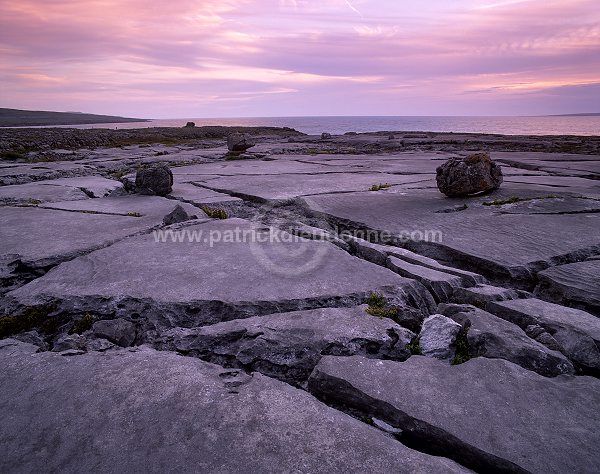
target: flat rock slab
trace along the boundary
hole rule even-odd
[[[394,304],[428,308],[431,298],[426,289],[418,282],[400,277],[389,270],[353,257],[330,243],[302,239],[267,228],[258,228],[240,218],[220,221],[212,221],[182,229],[182,242],[172,238],[174,234],[163,235],[164,241],[158,235],[150,234],[129,239],[61,265],[42,277],[8,294],[12,301],[20,305],[32,305],[48,299],[55,301],[65,311],[77,310],[129,316],[133,313],[151,315],[167,327],[204,325],[242,317],[327,306],[354,306],[361,303],[372,292],[382,293]]]
[[[555,188],[557,192],[563,192],[568,191],[574,193],[589,195],[591,193],[597,196],[600,196],[600,186],[596,180],[588,179],[579,177],[565,176],[514,176],[505,178],[507,183],[518,183],[532,185],[538,185],[547,186]]]
[[[40,183],[29,183],[25,184],[4,186],[0,187],[0,202],[7,203],[30,204],[37,204],[43,202],[66,201],[88,199],[88,196],[81,190],[73,187],[45,184],[45,181]]]
[[[378,318],[367,314],[364,307],[349,308],[327,308],[269,315],[225,322],[209,326],[188,329],[176,328],[161,334],[153,344],[155,348],[175,351],[211,362],[256,371],[293,383],[299,383],[306,380],[322,355],[364,355],[368,357],[404,360],[410,356],[407,346],[416,335],[388,319]]]
[[[0,408],[4,414],[0,429],[0,472],[19,472],[165,472],[356,472],[366,469],[373,472],[466,472],[461,467],[446,459],[429,456],[410,449],[379,431],[322,404],[305,392],[259,374],[248,375],[175,354],[143,349],[137,352],[115,351],[67,357],[51,353],[33,354],[8,352],[0,348]]]
[[[548,377],[553,377],[563,374],[574,374],[575,370],[572,364],[562,353],[548,348],[539,342],[531,338],[518,326],[487,312],[469,305],[441,305],[439,312],[453,319],[464,327],[468,326],[467,338],[470,348],[470,356],[475,357],[482,357],[507,360],[527,369]]]
[[[486,279],[481,275],[456,268],[443,265],[433,259],[396,246],[376,244],[351,235],[344,236],[353,252],[361,258],[372,262],[382,266],[389,266],[388,256],[395,257],[409,263],[421,266],[451,275],[459,276],[463,285],[468,286],[486,283]]]
[[[534,199],[516,203],[497,206],[498,210],[503,213],[516,214],[571,214],[600,212],[600,202],[592,199],[569,197],[563,197],[561,198],[554,198]]]
[[[107,196],[111,193],[119,191],[124,192],[122,182],[94,176],[90,177],[85,177],[66,178],[62,178],[18,185],[0,186],[0,201],[20,203],[45,202],[49,202],[79,200],[90,198],[99,198]]]
[[[219,191],[234,192],[238,194],[267,201],[283,201],[301,196],[330,193],[342,193],[354,191],[363,191],[368,192],[372,185],[387,184],[394,185],[412,183],[422,181],[427,178],[418,175],[412,176],[377,173],[334,173],[330,174],[320,173],[303,175],[291,174],[244,176],[235,176],[212,179],[207,184],[210,188]]]
[[[240,204],[243,202],[240,198],[233,197],[226,194],[213,191],[212,190],[197,186],[191,183],[176,183],[169,195],[174,198],[197,206],[210,205],[215,205],[228,206]]]
[[[297,160],[303,158],[294,156],[293,160],[256,161],[252,160],[243,160],[223,161],[216,163],[210,163],[179,167],[173,168],[173,173],[176,180],[193,180],[195,175],[232,176],[240,175],[251,176],[290,174],[304,174],[319,173],[332,171],[321,165],[313,163],[304,163]]]
[[[445,199],[437,190],[410,190],[403,196],[393,196],[376,193],[335,194],[307,197],[302,200],[315,212],[335,217],[341,222],[360,228],[366,228],[389,232],[394,235],[409,239],[405,246],[422,254],[468,268],[484,275],[514,283],[520,281],[531,284],[537,272],[551,265],[558,259],[583,257],[597,253],[600,246],[600,214],[548,215],[517,215],[501,214],[480,203],[494,198]],[[468,208],[460,212],[438,213],[451,205],[468,204]]]
[[[149,231],[154,227],[162,224],[163,217],[174,209],[180,203],[162,198],[129,196],[120,198],[86,199],[79,201],[64,201],[29,207],[0,207],[0,281],[7,289],[30,279],[31,274],[86,253],[109,245],[126,237]],[[183,204],[189,214],[195,214],[208,220],[202,211],[187,204]]]
[[[432,294],[437,302],[446,302],[451,298],[455,288],[462,287],[462,281],[460,277],[434,269],[407,262],[398,258],[391,256],[388,260],[387,264],[390,269],[402,276],[420,281]]]
[[[488,303],[492,301],[505,301],[520,298],[522,293],[516,290],[507,288],[493,286],[485,284],[479,284],[469,288],[459,288],[454,291],[453,300],[458,303],[466,303],[481,308],[485,308]]]
[[[84,175],[94,172],[95,168],[86,164],[71,162],[50,162],[46,163],[22,164],[12,166],[0,167],[0,184],[5,185],[18,184],[47,179],[53,179],[63,177]]]
[[[596,317],[589,313],[574,308],[570,308],[533,298],[508,301],[496,302],[490,302],[487,307],[488,311],[519,326],[524,329],[531,325],[539,325],[551,334],[561,346],[561,352],[571,360],[585,369],[600,371],[600,318]]]
[[[84,213],[112,214],[117,215],[132,216],[141,219],[147,223],[152,222],[159,224],[164,216],[172,212],[177,205],[181,205],[188,214],[192,215],[196,215],[200,218],[207,218],[200,209],[192,205],[185,203],[181,203],[173,199],[169,199],[157,196],[127,195],[128,196],[112,197],[101,199],[91,199],[84,201],[70,201],[50,203],[40,206],[49,209],[53,209]]]
[[[64,178],[41,182],[40,184],[51,185],[56,185],[76,188],[85,192],[89,197],[96,198],[106,197],[111,194],[123,190],[123,184],[117,180],[109,179],[98,176],[80,176],[82,177]]]
[[[147,220],[121,215],[102,215],[46,209],[35,207],[1,207],[0,216],[3,224],[0,229],[0,247],[2,255],[11,256],[13,260],[19,260],[29,266],[41,267],[54,264],[60,261],[111,243],[122,238],[136,233],[149,227]]]
[[[536,295],[553,302],[580,308],[600,315],[600,260],[589,260],[587,261],[553,267],[538,273],[538,277],[540,282],[535,291]]]
[[[347,357],[326,356],[320,361],[309,380],[309,389],[319,397],[351,407],[403,430],[402,439],[454,457],[475,470],[486,472],[530,472],[534,473],[563,472],[595,473],[600,462],[600,453],[597,448],[600,438],[600,412],[600,379],[566,376],[546,378],[506,361],[478,358],[456,366],[425,357],[413,356],[405,362],[371,360],[359,356]]]

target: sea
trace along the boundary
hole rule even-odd
[[[115,129],[162,127],[180,127],[191,121],[198,126],[218,125],[229,126],[260,126],[289,127],[310,135],[320,134],[326,132],[333,134],[341,134],[349,132],[399,131],[461,132],[512,135],[572,135],[589,136],[600,135],[600,115],[589,115],[587,116],[435,116],[331,116],[309,117],[267,117],[245,118],[199,118],[159,119],[143,122],[93,124],[64,126],[72,128],[111,128]]]

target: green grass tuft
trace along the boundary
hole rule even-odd
[[[484,207],[485,206],[499,206],[507,204],[511,204],[520,202],[525,201],[529,200],[528,199],[516,197],[516,196],[511,197],[511,198],[503,200],[497,200],[485,202],[483,202]]]
[[[408,344],[407,348],[411,353],[413,355],[422,355],[422,352],[420,344],[419,339],[420,338],[417,337],[413,338],[410,344]]]
[[[399,313],[399,309],[396,307],[388,305],[386,298],[382,295],[378,293],[372,293],[365,299],[364,303],[369,305],[366,310],[367,314],[377,317],[391,319],[395,321],[397,320]]]
[[[11,150],[7,150],[9,151],[5,151],[0,154],[0,159],[3,160],[13,161],[14,160],[25,159],[26,155],[23,153],[17,151]]]
[[[228,215],[226,211],[222,209],[211,208],[207,206],[204,206],[201,208],[204,213],[209,217],[217,219],[227,219]]]
[[[95,321],[94,317],[90,313],[86,313],[82,318],[76,321],[71,331],[71,333],[81,334],[86,331],[91,329]]]
[[[471,359],[471,354],[470,347],[467,336],[469,328],[467,327],[463,327],[457,336],[455,343],[456,350],[452,365],[459,365]]]
[[[536,200],[547,199],[553,199],[557,197],[554,195],[549,195],[547,196],[536,197],[530,198],[522,198],[514,196],[508,199],[502,200],[497,200],[485,202],[481,203],[485,206],[499,206],[507,204],[511,204],[520,202],[524,202]]]
[[[372,188],[368,189],[371,191],[379,191],[383,189],[387,189],[393,186],[389,183],[379,183],[381,184],[376,184],[370,187]]]
[[[37,327],[39,327],[46,332],[51,332],[55,329],[56,321],[48,315],[52,312],[52,308],[45,306],[28,307],[21,316],[8,316],[0,317],[0,339],[8,337],[12,335],[31,330]]]
[[[129,173],[130,172],[126,169],[123,169],[112,172],[110,175],[113,178],[119,180],[123,177]]]

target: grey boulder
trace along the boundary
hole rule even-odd
[[[419,344],[423,355],[443,360],[449,360],[453,358],[455,354],[455,349],[453,346],[462,326],[446,316],[440,314],[436,314],[425,318],[419,338]]]
[[[141,170],[136,173],[135,184],[135,188],[137,193],[145,195],[150,195],[165,196],[172,191],[173,181],[173,174],[167,165],[154,165],[152,166]]]
[[[136,337],[136,328],[134,324],[122,318],[111,320],[102,320],[95,322],[92,329],[94,334],[97,338],[103,338],[113,343],[122,347],[127,347],[132,345]]]
[[[463,158],[452,158],[436,169],[437,174],[436,178],[438,189],[444,194],[450,197],[455,197],[466,196],[498,189],[503,181],[503,177],[501,167],[492,161],[488,153],[476,153]]]
[[[238,133],[234,133],[229,135],[227,139],[227,147],[230,152],[243,152],[252,147],[255,146],[255,142],[249,135],[245,134]]]
[[[85,351],[86,345],[86,337],[76,334],[66,335],[59,338],[54,344],[52,348],[52,352],[77,351]]]

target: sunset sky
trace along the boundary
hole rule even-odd
[[[596,0],[175,0],[0,0],[0,107],[87,112],[158,118],[252,116],[350,115],[519,115],[600,112],[600,3]]]

